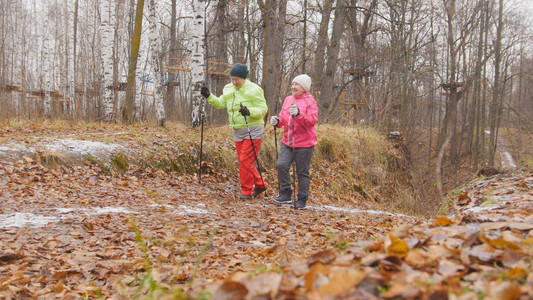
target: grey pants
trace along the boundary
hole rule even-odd
[[[293,148],[286,146],[282,142],[277,162],[278,178],[280,195],[291,195],[292,191],[290,179],[290,168],[293,162],[295,162],[296,167],[298,190],[298,199],[307,200],[309,192],[310,175],[309,177],[310,162],[314,151],[314,147],[302,148],[295,148],[293,154]]]

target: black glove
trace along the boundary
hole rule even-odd
[[[204,87],[201,87],[201,92],[200,90],[201,95],[207,99],[208,97],[209,99],[210,94],[209,90],[206,86],[202,86]]]
[[[244,107],[241,103],[241,107],[239,111],[243,116],[250,116],[250,112],[248,108],[245,105]]]

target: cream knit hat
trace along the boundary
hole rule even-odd
[[[310,92],[309,91],[311,87],[311,79],[308,75],[304,74],[300,75],[299,75],[294,78],[293,81],[294,82],[298,83],[306,92]]]

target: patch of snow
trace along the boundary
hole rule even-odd
[[[17,157],[21,157],[25,155],[27,156],[31,156],[35,152],[34,150],[27,147],[26,145],[10,142],[11,143],[7,143],[0,146],[0,156]]]
[[[86,156],[95,156],[101,158],[102,156],[106,157],[113,153],[114,151],[119,150],[125,151],[127,149],[121,145],[115,144],[106,144],[101,142],[81,140],[65,139],[50,142],[50,143],[45,146],[49,151],[63,152],[70,153],[75,153],[80,154]]]
[[[317,207],[311,206],[307,206],[308,209],[322,210],[335,211],[345,212],[346,213],[361,214],[365,213],[375,215],[385,215],[399,217],[410,217],[410,216],[402,214],[394,213],[383,211],[370,210],[352,209],[342,208],[330,206]]]
[[[183,205],[179,205],[179,209],[180,207],[181,211],[175,211],[174,213],[175,215],[194,214],[209,214],[212,213],[208,211],[208,210],[200,208],[191,208],[187,206]]]
[[[502,162],[502,166],[505,168],[509,168],[516,169],[517,167],[512,156],[509,152],[505,151],[506,152],[503,152]]]
[[[59,215],[45,216],[28,213],[23,213],[19,212],[10,214],[0,214],[0,228],[15,227],[45,227],[48,223],[66,219],[67,217],[60,214],[78,213],[82,213],[90,216],[115,213],[136,214],[138,213],[122,207],[95,207],[93,208],[83,208],[79,209],[71,208],[57,208],[56,211]]]
[[[363,214],[365,213],[375,215],[386,215],[398,217],[412,217],[407,215],[402,214],[394,213],[384,211],[368,210],[355,209],[338,207],[330,206],[324,205],[326,206],[306,206],[306,209],[309,209],[323,211],[336,211],[348,213],[359,214]],[[268,206],[267,204],[263,204],[264,207]],[[286,205],[287,209],[291,206]],[[246,204],[249,205],[254,205],[252,204]]]
[[[472,207],[464,210],[463,213],[470,213],[475,214],[480,213],[486,211],[492,210],[500,207],[501,206],[494,204],[490,204],[492,205],[484,205]]]
[[[70,160],[70,165],[78,161],[85,161],[86,158],[90,156],[103,160],[108,160],[111,155],[119,151],[127,152],[127,148],[118,144],[106,144],[101,142],[70,139],[65,139],[55,140],[47,139],[42,141],[34,147],[30,147],[23,143],[19,143],[11,142],[0,145],[0,157],[9,160],[16,160],[26,156],[31,157],[35,155],[37,151],[45,150],[64,154],[64,157]]]
[[[196,214],[209,214],[212,213],[205,209],[201,208],[191,208],[185,205],[181,205],[177,208],[171,205],[152,204],[151,207],[163,207],[170,210],[174,210],[173,215],[177,215]],[[205,207],[205,204],[199,204],[196,206],[201,207]]]
[[[56,208],[57,212],[62,213],[67,213],[75,211],[75,209],[71,208],[57,208],[57,210]]]
[[[13,214],[0,214],[0,228],[15,227],[42,227],[46,226],[49,222],[57,222],[59,218],[55,217],[49,217],[37,215],[30,213],[22,213],[18,212]]]
[[[132,211],[122,207],[94,207],[90,208],[81,208],[77,209],[73,208],[56,208],[56,211],[63,214],[80,212],[86,215],[93,216],[91,215],[96,215],[116,213],[133,214],[137,214],[137,212]]]
[[[93,215],[97,215],[115,213],[133,214],[137,214],[137,212],[132,211],[122,207],[96,207],[92,209],[86,209],[86,214]]]
[[[172,209],[173,211],[174,207],[175,206],[169,205],[153,204],[152,204],[151,207],[163,207],[167,209]]]

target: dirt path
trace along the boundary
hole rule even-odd
[[[500,159],[500,166],[502,170],[509,171],[516,170],[517,166],[514,159],[513,158],[508,149],[507,144],[503,136],[500,134],[498,137],[497,144],[497,148],[496,150],[499,155]],[[490,134],[490,130],[486,130],[485,132],[486,134]]]
[[[200,186],[194,177],[173,175],[154,170],[146,172],[132,171],[122,176],[106,176],[90,165],[74,168],[47,169],[28,159],[23,165],[0,161],[0,196],[2,200],[0,211],[0,297],[77,297],[100,293],[105,297],[118,294],[131,295],[135,289],[127,286],[146,271],[145,253],[158,279],[183,287],[193,279],[198,286],[223,277],[239,270],[253,272],[274,266],[285,260],[302,259],[319,250],[361,239],[377,238],[398,225],[416,223],[416,218],[375,211],[332,208],[313,203],[308,210],[295,210],[273,204],[272,199],[257,199],[246,202],[237,199],[237,183],[205,175]],[[290,251],[292,259],[278,255]],[[135,226],[141,233],[136,237]]]
[[[517,167],[515,161],[509,151],[505,140],[501,135],[499,136],[498,137],[497,146],[497,150],[500,156],[501,168],[505,170],[515,170]]]

